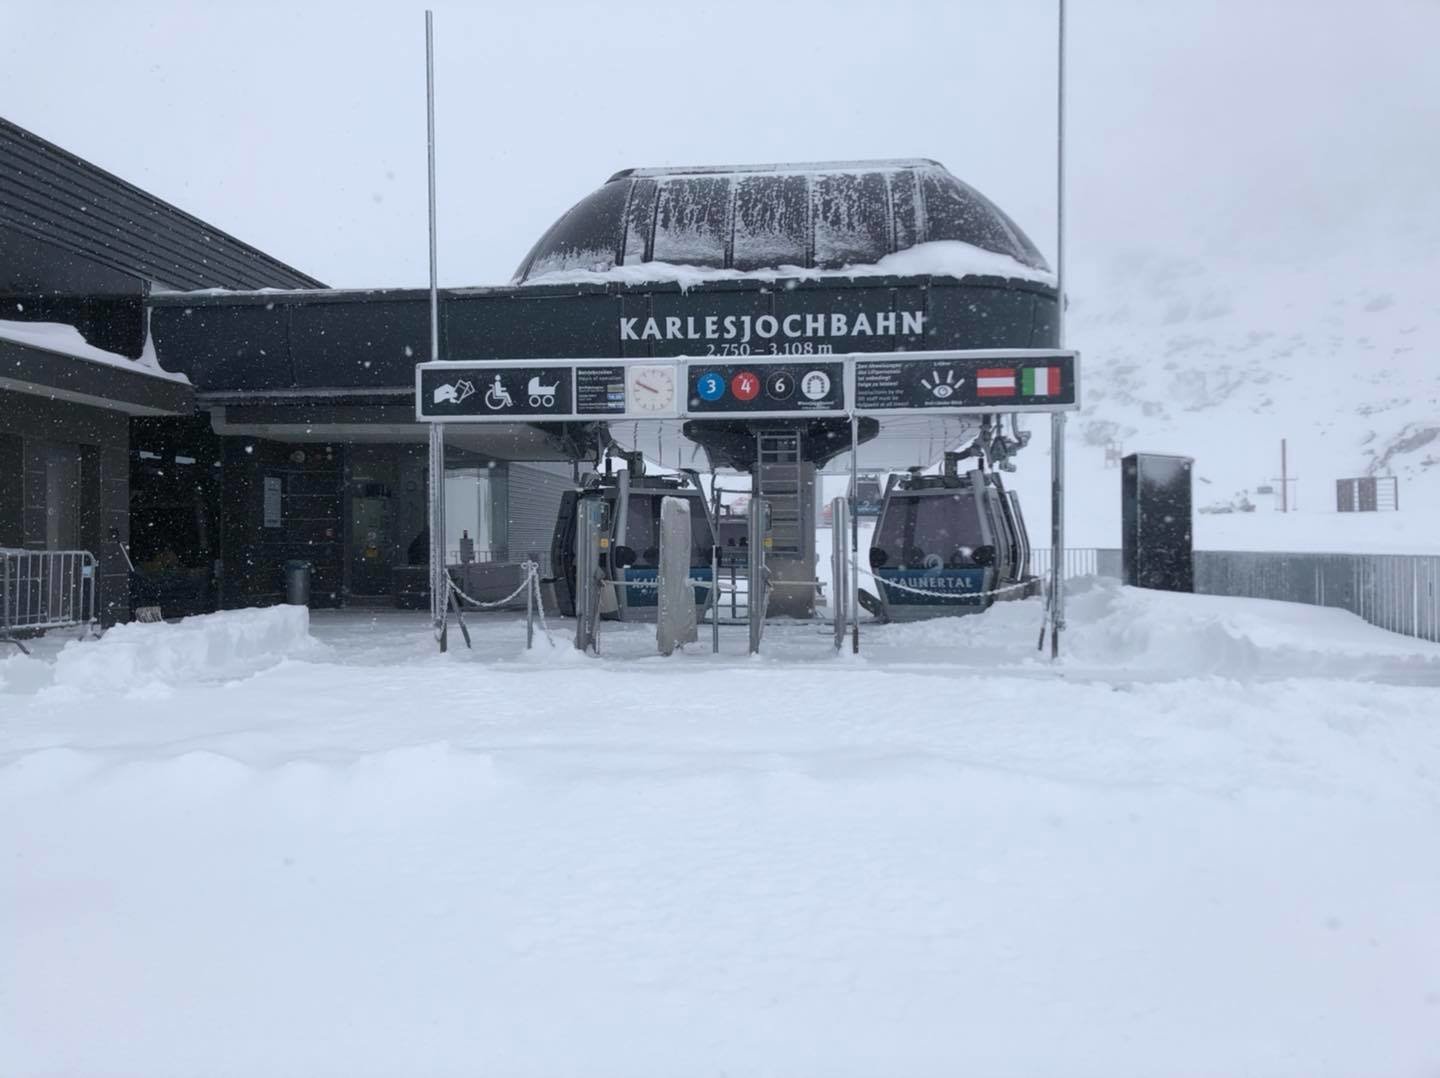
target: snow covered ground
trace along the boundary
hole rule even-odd
[[[746,658],[741,629],[725,629],[724,652],[654,656],[652,628],[607,626],[599,660],[576,656],[561,625],[529,655],[512,615],[474,620],[477,649],[439,656],[417,615],[248,611],[112,632],[98,642],[44,641],[35,658],[0,656],[0,1055],[6,1075],[543,1074],[1429,1075],[1440,1070],[1440,647],[1381,632],[1340,611],[1089,585],[1073,595],[1066,657],[1058,666],[1036,659],[1037,604],[1004,604],[985,617],[865,629],[862,656],[834,656],[821,626],[771,626],[764,657]]]

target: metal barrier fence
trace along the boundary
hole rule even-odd
[[[1375,626],[1410,636],[1440,642],[1440,556],[1315,554],[1270,552],[1195,551],[1195,589],[1197,593],[1282,600],[1349,610]]]
[[[1064,552],[1063,575],[1066,580],[1090,575],[1119,579],[1122,574],[1121,550],[1114,548],[1067,548]],[[1047,546],[1031,550],[1030,572],[1043,578],[1048,576],[1051,565],[1051,551]]]
[[[1381,628],[1414,637],[1440,642],[1440,556],[1315,554],[1282,552],[1194,551],[1194,591],[1199,594],[1268,599],[1344,609]],[[1064,574],[1067,579],[1091,575],[1121,579],[1123,575],[1121,550],[1112,548],[1066,548]],[[1032,550],[1031,572],[1044,576],[1049,570],[1050,550]]]
[[[17,633],[78,626],[93,627],[96,623],[98,574],[95,557],[87,551],[37,551],[0,548],[0,641],[10,641],[25,650],[16,637]]]

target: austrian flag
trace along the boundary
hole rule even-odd
[[[1060,394],[1060,367],[1045,367],[1043,368],[1027,368],[1022,371],[1022,393],[1028,396],[1054,396]]]
[[[976,394],[980,397],[1014,396],[1016,392],[1016,371],[1010,368],[980,369],[976,372]]]

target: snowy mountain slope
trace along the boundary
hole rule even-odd
[[[1429,480],[1440,457],[1440,445],[1432,444],[1440,428],[1440,303],[1433,286],[1440,277],[1440,256],[1416,266],[1385,265],[1357,274],[1349,263],[1258,267],[1230,262],[1151,258],[1113,264],[1099,286],[1074,297],[1071,339],[1089,355],[1086,411],[1077,431],[1087,445],[1171,436],[1202,449],[1219,496],[1254,485],[1278,467],[1278,439],[1289,438],[1298,466],[1326,479],[1349,475],[1395,473],[1410,482]]]
[[[1197,518],[1197,541],[1206,546],[1351,547],[1325,541],[1331,531],[1377,546],[1438,549],[1440,541],[1440,423],[1440,247],[1428,228],[1309,258],[1134,254],[1081,265],[1071,277],[1067,343],[1083,355],[1083,409],[1070,419],[1068,468],[1072,494],[1067,515],[1075,546],[1118,543],[1119,472],[1106,452],[1173,452],[1196,458],[1196,508],[1255,505],[1256,512]],[[1339,520],[1334,508],[1334,479],[1362,475],[1395,475],[1400,481],[1401,514],[1366,515],[1366,521]],[[1042,422],[1032,422],[1038,434],[1017,478],[1035,524],[1048,525],[1047,433]],[[1293,501],[1301,510],[1295,520],[1277,521],[1281,438],[1287,439]],[[1262,485],[1273,485],[1276,495],[1258,493]]]

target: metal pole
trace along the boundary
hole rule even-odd
[[[428,9],[425,13],[426,41],[427,139],[428,179],[430,313],[430,361],[439,361],[437,250],[436,229],[436,191],[433,56],[433,13]]]
[[[531,563],[527,561],[524,567],[527,579],[526,593],[527,601],[526,624],[526,650],[533,649],[534,629],[534,620],[536,597],[536,577],[531,568]]]
[[[1056,412],[1051,415],[1052,502],[1051,507],[1052,541],[1051,590],[1051,658],[1058,658],[1060,634],[1064,627],[1064,456],[1065,412]],[[1057,147],[1056,202],[1057,224],[1057,347],[1065,346],[1065,123],[1065,39],[1066,21],[1065,0],[1058,0],[1057,67]]]
[[[850,419],[851,445],[851,469],[849,499],[850,510],[851,552],[849,595],[852,636],[852,653],[859,654],[858,583],[858,514],[857,510],[858,490],[858,416],[852,412]]]
[[[1281,446],[1281,513],[1288,513],[1288,463],[1287,440],[1282,437]]]
[[[711,562],[712,572],[710,596],[711,605],[712,653],[719,653],[719,607],[721,599],[720,584],[720,556],[719,533],[721,514],[720,492],[718,486],[718,476],[712,466],[710,475],[711,491],[712,558]]]
[[[1065,412],[1056,412],[1051,415],[1052,464],[1051,541],[1051,658],[1058,658],[1060,633],[1064,628],[1064,466]]]
[[[429,491],[430,573],[433,625],[441,652],[448,649],[448,576],[445,563],[444,460],[443,424],[430,423],[428,483]]]
[[[446,571],[444,493],[444,446],[443,425],[431,422],[429,433],[429,508],[431,605],[434,630],[441,652],[448,648],[448,576]],[[430,296],[430,361],[439,360],[437,265],[436,246],[436,196],[434,140],[433,27],[433,14],[428,9],[425,14],[427,135]]]
[[[1065,277],[1066,273],[1065,248],[1065,86],[1066,75],[1065,52],[1066,10],[1065,0],[1058,0],[1057,114],[1057,179],[1056,198],[1057,232],[1057,345],[1060,349],[1065,347]]]

